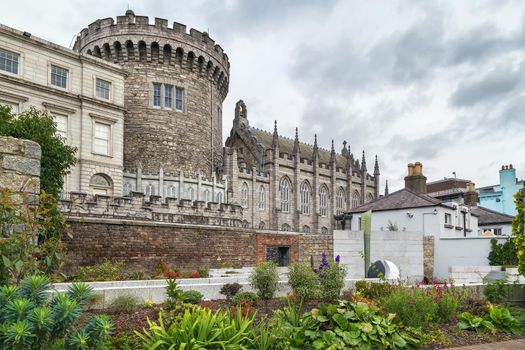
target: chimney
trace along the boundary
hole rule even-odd
[[[464,194],[464,204],[468,206],[478,206],[479,200],[479,196],[476,190],[475,189],[475,184],[471,182],[467,184],[467,190]]]
[[[408,174],[405,178],[405,188],[413,191],[423,193],[427,193],[427,183],[426,185],[427,178],[423,174],[423,166],[421,162],[417,162],[413,164],[411,163],[408,164]]]

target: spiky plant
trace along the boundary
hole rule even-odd
[[[93,317],[81,327],[78,326],[80,316],[85,308],[86,302],[91,292],[91,288],[84,284],[73,284],[66,293],[57,293],[51,297],[50,289],[51,283],[47,277],[39,276],[30,276],[20,282],[19,286],[0,286],[0,349],[31,349],[38,350],[57,349],[72,350],[101,349],[105,339],[111,334],[113,326],[107,317],[102,315]]]

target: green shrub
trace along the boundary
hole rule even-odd
[[[416,347],[419,342],[415,337],[417,333],[404,330],[393,321],[395,316],[391,314],[386,317],[382,316],[375,306],[369,306],[365,303],[353,303],[341,300],[338,304],[321,304],[318,309],[314,309],[302,317],[298,312],[299,308],[294,305],[289,305],[285,310],[277,310],[270,322],[269,327],[272,338],[273,349],[344,349],[355,348],[362,349],[407,349]]]
[[[119,332],[105,341],[104,347],[100,350],[140,350],[144,349],[140,345],[140,339],[131,331],[124,332]]]
[[[515,247],[511,239],[510,238],[500,245],[497,240],[493,238],[491,241],[491,251],[488,256],[489,264],[493,266],[507,265],[516,266],[518,263],[518,259]]]
[[[116,281],[121,280],[123,276],[122,271],[124,267],[124,262],[112,262],[107,259],[104,259],[104,262],[99,264],[94,265],[80,268],[76,275],[74,277],[74,281],[79,282],[102,281]]]
[[[64,293],[57,293],[49,300],[50,281],[47,277],[39,276],[31,276],[21,281],[20,286],[7,285],[0,288],[0,349],[100,349],[112,331],[112,325],[107,316],[94,316],[80,327],[78,325],[92,289],[84,284],[74,284]]]
[[[201,278],[208,278],[209,276],[209,269],[207,268],[200,268],[198,269],[197,270],[197,271],[199,274]]]
[[[342,290],[344,286],[344,280],[346,276],[346,269],[333,261],[328,263],[328,267],[322,269],[319,273],[319,278],[321,290],[321,296],[323,300],[330,301],[334,301],[338,299]]]
[[[168,279],[167,282],[167,286],[166,290],[167,298],[166,306],[169,310],[170,309],[174,308],[177,303],[183,301],[183,297],[184,291],[178,288],[178,287],[177,283],[175,279]]]
[[[245,304],[254,305],[255,304],[257,300],[257,296],[256,294],[252,292],[244,291],[245,292],[240,292],[235,295],[232,300],[232,304],[237,305],[241,304]]]
[[[309,265],[300,263],[296,263],[289,266],[288,279],[288,283],[292,289],[293,293],[297,296],[302,300],[318,299],[321,293],[320,290],[320,284],[318,275],[315,273]]]
[[[242,316],[240,308],[233,316],[230,310],[219,310],[213,313],[208,309],[196,307],[190,310],[186,309],[182,315],[173,319],[165,319],[164,315],[160,313],[158,322],[152,322],[148,320],[148,326],[143,333],[136,332],[141,341],[142,348],[159,350],[170,349],[243,349],[252,348],[252,342],[257,337],[253,326],[254,316]]]
[[[364,280],[356,281],[355,290],[362,296],[371,299],[376,299],[388,296],[390,294],[391,294],[396,287],[387,282],[368,282]]]
[[[194,290],[183,291],[182,298],[183,302],[194,304],[197,304],[201,302],[203,298],[203,294],[198,291]]]
[[[220,294],[221,294],[225,295],[227,300],[231,300],[235,295],[241,291],[242,287],[243,286],[236,282],[234,283],[229,283],[225,284],[221,287]]]
[[[464,312],[459,316],[459,321],[457,325],[460,329],[469,330],[473,330],[478,333],[482,333],[488,330],[495,334],[496,330],[492,322],[486,320],[482,317],[476,316],[468,312]]]
[[[113,312],[120,312],[129,313],[133,312],[137,310],[141,304],[141,301],[136,297],[132,295],[127,294],[123,295],[117,297],[113,299],[109,306],[109,310]]]
[[[457,296],[450,294],[446,293],[441,296],[437,301],[437,306],[438,304],[437,311],[436,320],[441,322],[445,322],[451,319],[451,317],[455,315],[457,311],[459,304],[459,300]]]
[[[486,319],[492,322],[496,328],[510,334],[519,335],[523,334],[523,329],[517,319],[512,316],[508,308],[506,307],[491,306],[489,309],[489,313],[486,315]]]
[[[250,278],[251,285],[256,291],[259,298],[266,301],[273,297],[278,288],[278,280],[279,278],[276,265],[272,262],[266,262],[256,266],[252,272]]]
[[[388,296],[382,299],[381,300],[381,304],[386,312],[395,313],[397,318],[405,325],[413,327],[418,327],[428,322],[435,320],[438,310],[438,306],[429,295],[425,294],[423,290],[419,288],[398,288]]]
[[[498,304],[508,302],[508,287],[503,280],[499,280],[491,282],[487,283],[484,287],[484,294],[489,302]]]

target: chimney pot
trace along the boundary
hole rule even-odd
[[[408,176],[413,176],[414,174],[414,165],[413,163],[409,163],[408,166]]]
[[[421,162],[416,162],[415,164],[411,163],[408,164],[408,174],[405,178],[405,188],[416,192],[425,193],[427,192],[427,187],[426,182],[427,178],[423,174],[423,169],[422,171],[423,166]]]

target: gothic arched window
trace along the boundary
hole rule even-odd
[[[207,204],[210,200],[210,191],[207,189],[206,189],[203,194],[204,200],[205,203]]]
[[[176,195],[176,190],[175,186],[171,185],[167,187],[166,196],[172,198],[176,198],[177,194]]]
[[[280,191],[281,207],[281,211],[287,214],[290,210],[290,183],[287,177],[283,177],[280,184]]]
[[[132,185],[129,183],[125,183],[123,187],[123,195],[125,196],[129,196],[131,193],[132,189]]]
[[[154,186],[151,184],[149,184],[145,186],[144,194],[148,201],[150,196],[155,194],[154,190]]]
[[[258,226],[259,231],[260,230],[264,230],[265,228],[265,223],[262,221],[261,221]]]
[[[310,233],[311,231],[310,232],[310,227],[308,225],[304,225],[303,228],[303,233]]]
[[[345,209],[345,193],[343,189],[341,188],[340,187],[337,191],[336,198],[336,214],[339,215],[343,213]]]
[[[324,227],[322,227],[321,232],[321,234],[328,234],[328,228]]]
[[[370,202],[374,200],[374,198],[372,194],[370,193],[368,193],[367,198],[367,202]]]
[[[360,195],[358,191],[356,189],[352,195],[352,208],[355,208],[359,206],[360,204]]]
[[[301,185],[300,191],[301,209],[301,213],[306,215],[310,214],[310,187],[307,181],[304,181]]]
[[[223,196],[222,192],[218,192],[220,193],[217,193],[216,197],[216,201],[219,205],[223,203]]]
[[[244,208],[248,208],[248,184],[247,186],[246,182],[243,182],[241,186],[241,206]]]
[[[189,187],[187,191],[187,199],[191,200],[193,202],[195,199],[195,191],[193,187]]]
[[[289,225],[286,223],[281,226],[281,231],[289,232],[291,229],[290,225]]]
[[[265,211],[265,205],[266,199],[264,186],[262,184],[259,189],[259,210],[263,211],[264,209]]]
[[[322,185],[319,192],[319,201],[320,215],[324,217],[326,217],[328,212],[328,190],[326,186]]]

